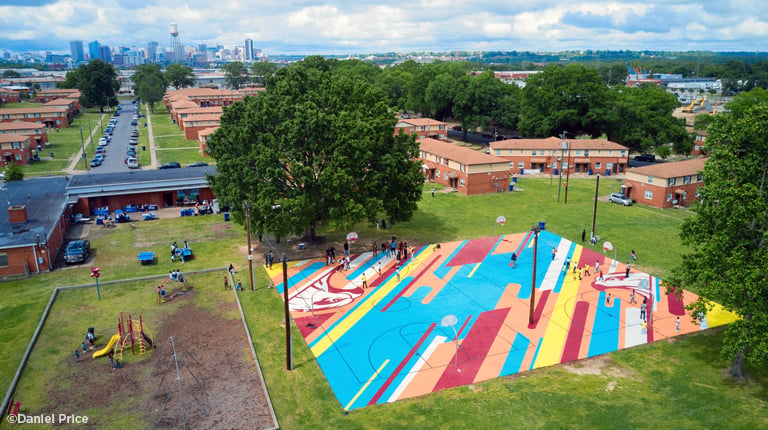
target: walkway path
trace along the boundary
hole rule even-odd
[[[84,171],[78,168],[78,164],[82,164],[83,156],[83,148],[89,146],[94,134],[98,130],[102,123],[106,114],[102,113],[101,117],[85,139],[83,144],[78,152],[71,157],[70,162],[68,166],[64,171],[68,174],[72,174],[81,173]],[[88,161],[86,157],[86,162]]]
[[[154,139],[151,115],[150,110],[148,105],[145,105],[146,117],[147,122],[149,147],[151,160],[150,165],[151,168],[157,168],[158,166],[157,158]]]

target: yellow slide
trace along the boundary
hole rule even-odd
[[[108,354],[109,350],[113,348],[114,344],[120,339],[120,335],[118,334],[114,334],[110,339],[106,347],[100,350],[93,353],[93,357],[94,359],[104,355]]]

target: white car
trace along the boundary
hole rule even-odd
[[[128,168],[133,169],[137,169],[139,168],[139,164],[137,159],[135,158],[128,158],[126,162]]]
[[[101,146],[106,146],[108,143],[107,139],[103,137],[101,138],[100,139],[98,145]]]
[[[621,193],[611,193],[609,197],[609,201],[613,203],[617,203],[622,205],[625,206],[631,206],[632,204],[632,200],[626,197]]]

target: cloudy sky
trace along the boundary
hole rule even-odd
[[[600,49],[659,50],[766,51],[768,46],[768,8],[765,0],[625,0],[584,2],[565,0],[393,0],[387,1],[329,0],[0,0],[0,49],[15,52],[48,50],[69,53],[69,40],[97,41],[110,46],[145,46],[148,41],[156,41],[162,46],[169,46],[170,23],[176,22],[184,45],[220,44],[230,48],[249,38],[267,54],[337,54],[356,53],[469,50],[517,50],[544,51]]]

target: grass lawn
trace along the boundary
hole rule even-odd
[[[725,373],[729,365],[717,357],[723,334],[717,330],[615,352],[599,358],[549,368],[442,391],[418,398],[354,411],[345,416],[309,349],[293,324],[293,372],[286,369],[283,305],[275,290],[265,288],[268,279],[256,260],[257,291],[241,293],[246,317],[281,428],[397,429],[402,428],[756,428],[768,427],[764,406],[768,392],[768,374],[764,368],[749,368],[750,381],[736,384]],[[455,193],[437,193],[435,198],[430,197],[431,184],[425,184],[423,198],[412,220],[384,233],[368,222],[354,227],[360,238],[352,248],[365,247],[393,233],[412,244],[435,243],[493,235],[496,216],[503,215],[508,219],[505,227],[497,226],[497,234],[525,231],[542,220],[548,230],[578,242],[583,229],[591,230],[595,179],[570,179],[567,204],[557,201],[557,179],[522,177],[518,181],[519,192],[468,197]],[[102,268],[102,282],[152,274],[164,275],[173,267],[166,257],[171,242],[189,239],[197,257],[183,267],[184,271],[226,266],[231,261],[239,268],[238,278],[247,280],[247,262],[240,250],[245,244],[245,234],[240,226],[223,222],[220,215],[159,220],[118,225],[115,229],[94,228],[90,236],[95,250],[95,264]],[[105,287],[102,302],[93,303],[93,289],[66,293],[56,306],[15,395],[30,405],[42,405],[48,385],[65,381],[69,370],[52,370],[72,353],[66,339],[80,339],[84,327],[96,324],[114,325],[117,311],[139,312],[155,303],[142,282]],[[663,278],[679,261],[683,249],[677,232],[688,211],[650,209],[642,206],[625,207],[598,201],[596,233],[614,244],[619,259],[628,259],[631,248],[638,252],[637,268]],[[89,267],[75,267],[0,285],[3,300],[0,315],[0,380],[10,381],[54,286],[89,283]],[[306,257],[317,255],[330,242],[341,242],[347,232],[320,226],[327,242],[309,247]],[[136,252],[152,249],[158,257],[155,264],[141,267],[135,260]],[[136,428],[135,415],[127,414],[125,418],[116,418],[114,428]],[[618,189],[618,181],[601,177],[600,196]],[[123,413],[109,406],[87,412],[92,416]],[[126,392],[126,404],[137,401]]]
[[[199,147],[194,149],[157,149],[156,154],[158,159],[158,163],[162,164],[173,161],[179,162],[182,166],[196,162],[210,162],[212,158],[202,156],[199,151]]]
[[[153,128],[153,132],[155,136],[176,135],[183,135],[183,131],[175,124],[171,120],[170,113],[166,111],[163,106],[157,106],[154,112],[150,114]],[[147,112],[143,107],[142,112]]]
[[[199,150],[199,142],[195,140],[185,140],[182,134],[174,135],[164,135],[160,136],[155,133],[154,138],[157,148],[166,149],[189,149],[191,148]]]
[[[142,168],[149,168],[151,161],[151,155],[149,145],[149,141],[148,134],[145,130],[143,133],[140,129],[138,142],[137,149],[139,164]],[[142,150],[142,147],[146,148],[146,150]]]

